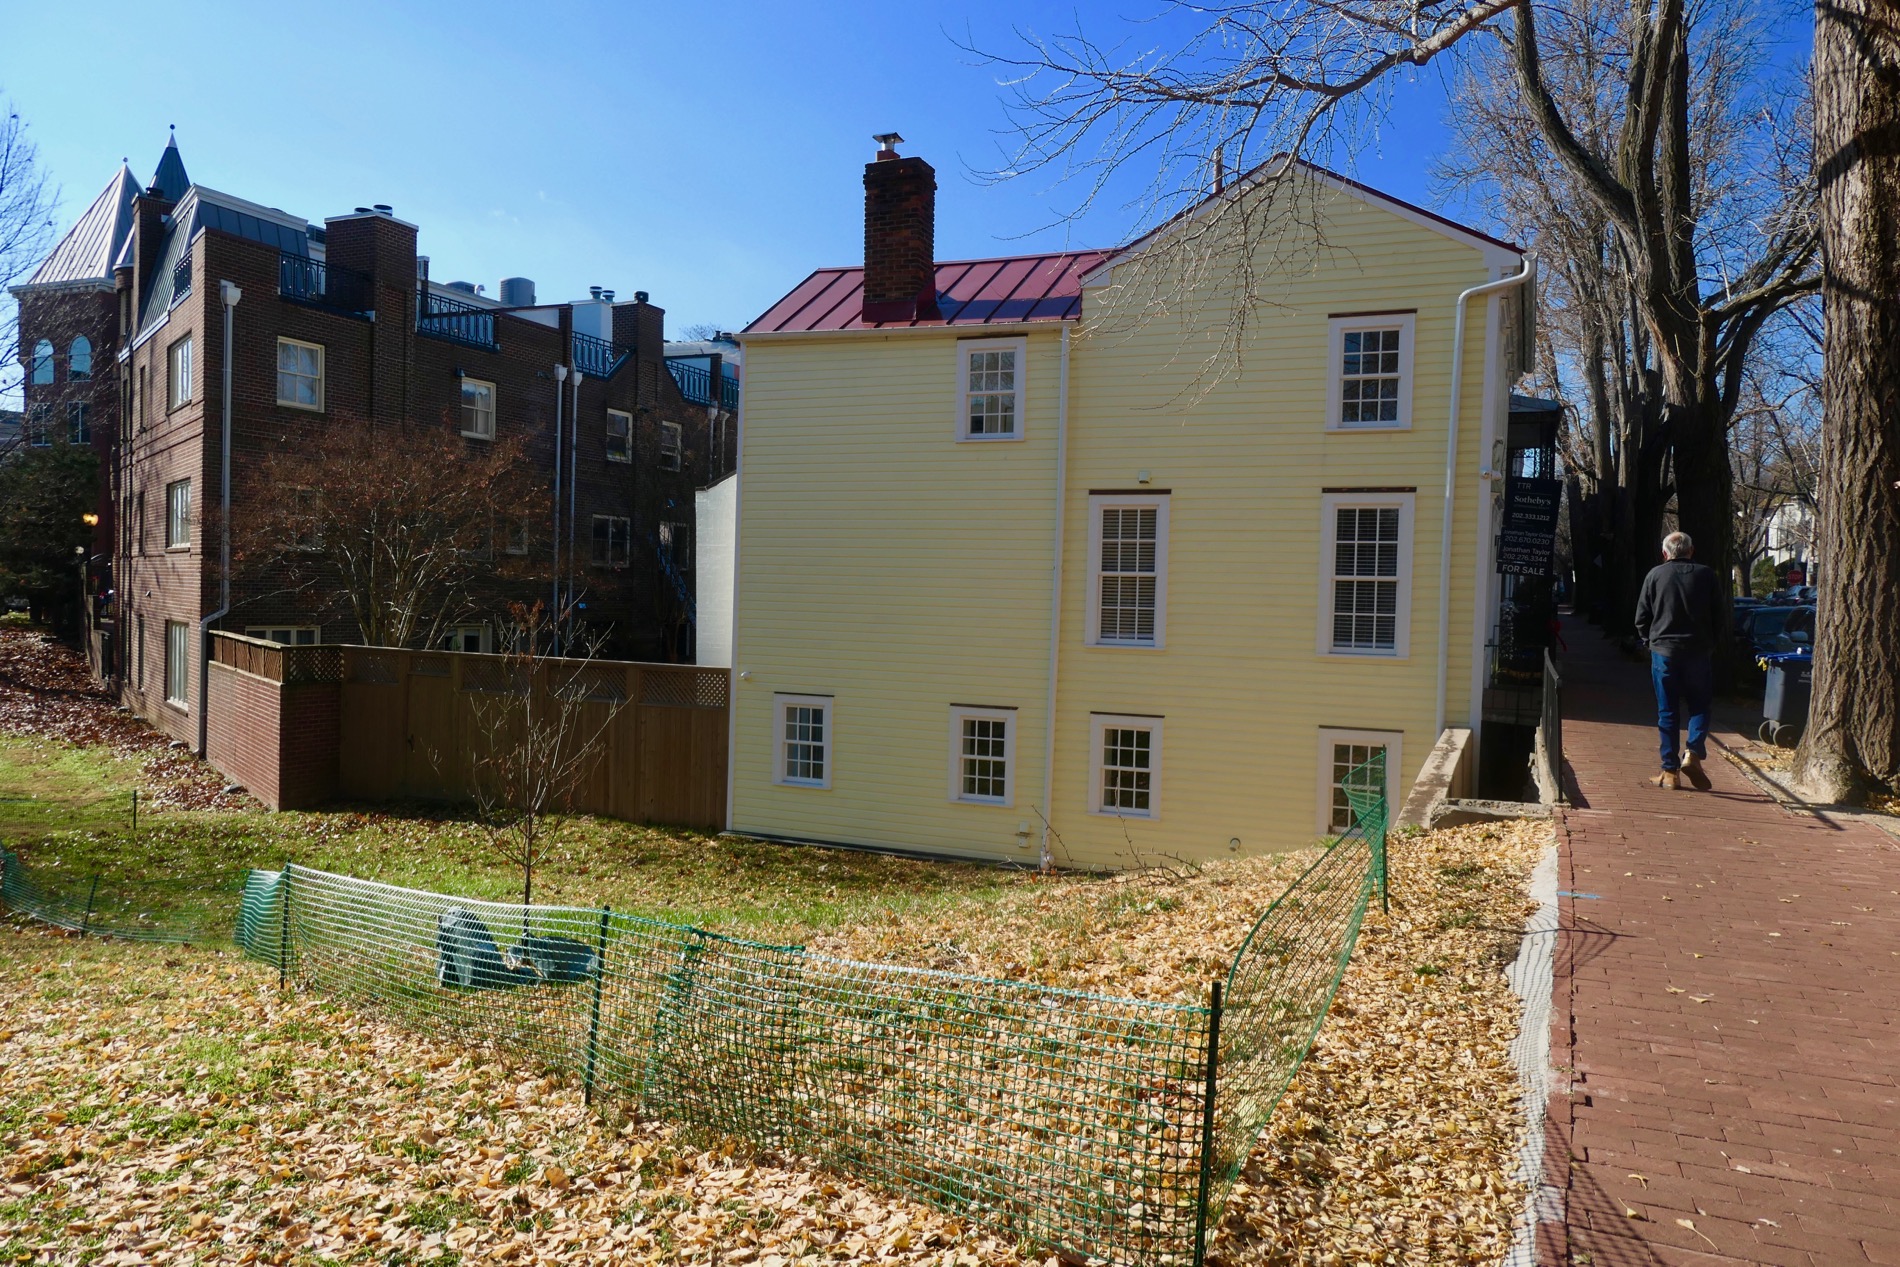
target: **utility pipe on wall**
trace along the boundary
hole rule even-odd
[[[203,758],[207,752],[208,728],[208,672],[211,661],[208,633],[210,625],[227,614],[230,607],[230,497],[232,418],[233,311],[242,298],[241,287],[228,280],[221,280],[219,293],[223,306],[223,353],[221,370],[222,422],[221,432],[220,519],[221,543],[220,604],[217,609],[203,616],[198,623],[200,665],[198,701],[197,754]]]
[[[1044,805],[1038,867],[1047,871],[1053,864],[1051,845],[1053,805],[1052,789],[1056,727],[1057,688],[1060,648],[1060,625],[1066,504],[1066,441],[1071,329],[1065,322],[1061,334],[1058,388],[1053,540],[1051,570],[1051,608],[1045,708],[1045,752],[1043,794]]]
[[[568,529],[568,569],[567,604],[572,608],[577,588],[574,577],[578,570],[576,551],[576,502],[578,427],[580,407],[579,392],[584,375],[577,365],[572,372],[573,397],[569,416]],[[571,625],[572,611],[566,614]]]
[[[1453,526],[1467,307],[1471,298],[1490,295],[1524,285],[1535,276],[1537,264],[1534,254],[1525,256],[1518,274],[1468,288],[1457,296],[1452,361],[1450,403],[1442,513],[1439,571],[1439,595],[1434,740],[1445,730],[1448,682],[1451,548]],[[1474,601],[1487,578],[1474,576]]]
[[[561,505],[560,498],[562,483],[563,406],[565,398],[564,384],[568,375],[568,366],[555,364],[553,371],[556,382],[556,411],[553,431],[554,449],[553,454],[552,541],[552,563],[553,569],[549,618],[552,623],[560,609],[561,579]],[[558,640],[558,627],[554,635]]]

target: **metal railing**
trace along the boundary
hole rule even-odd
[[[714,397],[711,371],[709,366],[697,364],[687,359],[669,358],[666,365],[684,397],[690,402],[702,405],[716,405],[729,412],[736,412],[739,404],[740,386],[738,379],[722,372],[718,397]]]
[[[1371,898],[1387,892],[1384,760],[1376,758],[1345,778],[1355,821],[1258,919],[1204,1004],[1136,999],[925,969],[854,961],[599,909],[506,904],[403,888],[297,866],[170,892],[164,921],[124,899],[139,886],[29,873],[12,854],[0,858],[0,891],[8,908],[66,928],[191,942],[218,921],[247,956],[278,971],[281,984],[323,989],[425,1033],[568,1071],[589,1099],[615,1097],[649,1115],[811,1159],[1065,1257],[1132,1267],[1200,1265],[1243,1166],[1316,1039],[1350,958]]]
[[[435,294],[423,287],[418,294],[417,327],[418,332],[469,346],[492,351],[500,350],[495,335],[495,316],[491,310]]]
[[[610,378],[629,358],[629,350],[609,341],[576,332],[572,336],[574,365],[585,374],[596,379]]]
[[[375,305],[371,280],[368,275],[306,256],[286,252],[280,253],[279,292],[282,297],[353,313],[369,312]]]

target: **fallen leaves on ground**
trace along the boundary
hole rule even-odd
[[[187,1262],[659,1262],[791,1265],[855,1260],[966,1265],[1034,1261],[983,1229],[792,1160],[694,1144],[671,1127],[590,1113],[572,1084],[418,1037],[325,997],[280,994],[271,973],[230,956],[0,930],[9,978],[0,1052],[0,1261]],[[1497,1259],[1525,1195],[1514,1175],[1521,1129],[1515,1072],[1507,1059],[1518,1008],[1501,975],[1527,911],[1523,882],[1550,832],[1545,824],[1508,823],[1393,840],[1393,913],[1372,913],[1330,1019],[1242,1177],[1212,1246],[1217,1264],[1454,1263]],[[1061,938],[1035,975],[1130,995],[1196,994],[1303,861],[1293,855],[1094,883],[1054,881],[996,904],[994,922],[841,935],[836,950],[879,949],[913,961],[953,958],[960,970],[1025,969],[1028,951],[1007,927],[1010,902],[1075,902],[1078,934],[1096,920],[1093,951]]]
[[[141,799],[155,809],[233,809],[252,803],[248,797],[225,793],[229,780],[126,710],[93,678],[83,653],[35,629],[0,623],[0,732],[41,737],[79,747],[105,747],[121,758],[142,761]]]

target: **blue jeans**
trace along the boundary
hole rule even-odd
[[[1669,656],[1652,652],[1652,678],[1657,701],[1658,725],[1662,770],[1671,771],[1679,769],[1682,747],[1679,738],[1681,713],[1687,712],[1687,749],[1699,759],[1706,759],[1706,738],[1710,723],[1712,688],[1712,661],[1707,654],[1685,653]]]

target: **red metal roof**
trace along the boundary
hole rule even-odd
[[[1080,315],[1080,278],[1114,253],[1105,249],[936,263],[935,281],[940,317],[921,320],[867,323],[862,319],[863,267],[820,268],[745,329],[747,333],[875,329],[920,326],[971,325],[1072,319]]]

